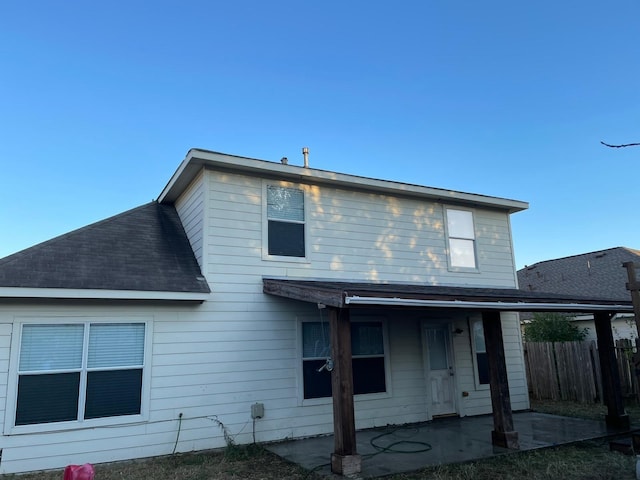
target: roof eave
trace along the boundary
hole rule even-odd
[[[58,299],[81,300],[144,300],[167,301],[180,301],[203,302],[209,298],[209,293],[195,292],[143,291],[131,290],[82,289],[46,288],[1,287],[0,287],[0,301],[3,299]]]
[[[161,203],[173,203],[186,188],[203,167],[218,168],[228,170],[258,173],[262,176],[268,176],[297,181],[307,181],[375,192],[426,198],[444,203],[476,205],[503,210],[513,213],[527,209],[529,206],[527,202],[478,194],[469,193],[357,176],[249,158],[198,149],[191,149],[157,199]]]

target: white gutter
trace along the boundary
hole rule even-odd
[[[345,296],[345,304],[350,305],[372,305],[395,306],[415,306],[441,308],[469,308],[508,311],[506,310],[525,311],[548,310],[567,310],[584,312],[603,311],[633,311],[632,305],[613,305],[572,303],[568,304],[554,303],[512,302],[490,302],[474,301],[446,300],[431,300],[402,298],[372,297],[363,297],[355,296]]]
[[[148,300],[171,301],[196,301],[203,302],[209,298],[209,294],[205,293],[181,292],[145,291],[123,290],[81,289],[45,288],[0,287],[0,301],[4,298],[21,299],[31,298],[52,299],[74,299],[99,300],[103,299],[116,300]]]

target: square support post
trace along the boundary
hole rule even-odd
[[[484,311],[482,315],[486,349],[489,367],[490,387],[494,424],[494,429],[492,433],[492,443],[497,446],[512,449],[519,449],[518,433],[514,429],[508,382],[500,313],[499,311]]]
[[[357,454],[356,441],[353,390],[352,356],[351,345],[351,328],[349,310],[345,309],[329,308],[331,350],[334,363],[334,367],[331,376],[333,407],[335,450],[331,457],[331,469],[333,473],[344,475],[351,475],[361,472],[361,456]]]
[[[603,398],[608,409],[608,413],[605,418],[607,426],[615,428],[630,429],[630,421],[629,416],[625,413],[621,390],[620,379],[615,354],[614,343],[611,325],[611,320],[612,314],[607,312],[594,312],[594,320],[596,332],[599,358],[602,376],[603,394]]]

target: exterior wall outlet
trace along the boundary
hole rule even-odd
[[[264,404],[262,403],[256,403],[251,405],[251,415],[252,419],[258,419],[263,418],[264,414]]]

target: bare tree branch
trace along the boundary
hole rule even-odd
[[[617,145],[608,144],[602,141],[600,143],[604,145],[605,146],[612,148],[621,148],[635,146],[640,146],[640,143],[621,144]]]

